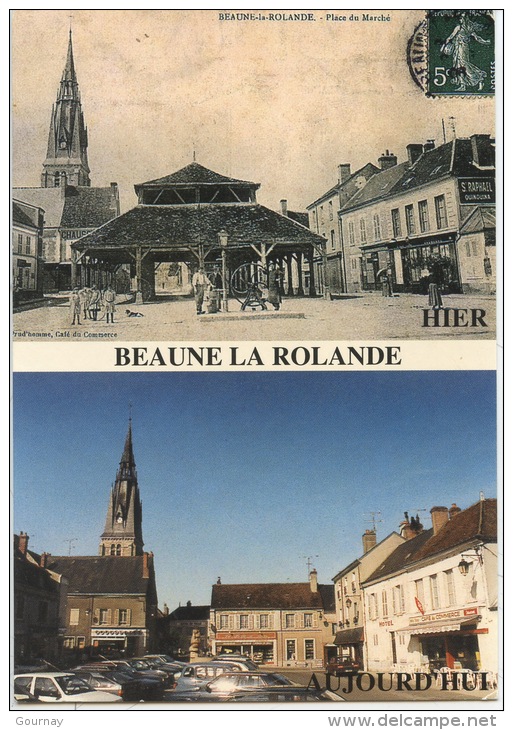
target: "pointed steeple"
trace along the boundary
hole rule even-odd
[[[56,102],[53,107],[51,116],[46,159],[43,165],[42,187],[90,186],[89,169],[87,155],[87,132],[82,111],[79,88],[76,75],[73,51],[72,32],[70,28],[67,55],[58,91]]]
[[[107,512],[105,528],[100,541],[100,555],[130,556],[143,554],[142,521],[142,504],[140,499],[135,461],[132,440],[132,421],[130,417],[123,451],[115,481],[111,491]]]

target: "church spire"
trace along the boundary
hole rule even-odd
[[[107,512],[105,527],[100,540],[100,555],[130,556],[143,554],[142,521],[142,505],[139,494],[138,482],[132,440],[132,421],[130,416],[125,443],[115,481],[111,491]]]
[[[72,32],[70,27],[69,34],[67,56],[58,91],[56,102],[52,108],[46,160],[43,165],[42,187],[90,186],[89,168],[87,157],[87,130],[85,126],[74,62]]]

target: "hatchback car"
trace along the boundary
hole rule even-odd
[[[72,673],[58,672],[48,672],[44,673],[31,673],[14,675],[14,696],[17,701],[33,700],[50,703],[73,702],[86,703],[91,702],[100,703],[123,702],[121,697],[111,693],[93,689],[82,679]]]
[[[360,665],[358,661],[348,656],[343,656],[339,657],[332,657],[326,667],[326,672],[335,676],[342,676],[348,674],[357,674],[360,670]]]

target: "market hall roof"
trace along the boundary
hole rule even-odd
[[[218,245],[218,234],[224,229],[228,236],[228,247],[248,247],[257,242],[275,243],[300,248],[324,245],[324,238],[289,218],[258,204],[213,204],[200,205],[139,206],[114,219],[75,242],[72,247],[80,251],[100,249],[106,254],[137,246],[149,247],[153,250],[186,250],[191,247],[196,247],[201,243]]]
[[[154,180],[134,185],[136,192],[143,187],[153,186],[157,187],[170,186],[211,185],[237,185],[248,186],[254,189],[258,189],[261,184],[225,176],[208,169],[196,162],[194,162],[169,175]]]

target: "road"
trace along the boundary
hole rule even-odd
[[[120,298],[117,304],[114,324],[108,324],[100,312],[100,321],[85,320],[79,325],[70,326],[70,314],[66,297],[48,299],[48,305],[15,312],[13,316],[14,341],[93,342],[118,340],[123,341],[301,341],[336,340],[445,339],[450,338],[479,340],[495,338],[495,297],[482,295],[452,295],[444,298],[445,308],[468,312],[460,316],[458,326],[432,326],[435,314],[427,308],[427,296],[404,294],[385,299],[378,293],[363,293],[331,301],[318,298],[285,298],[280,311],[240,311],[240,304],[235,300],[229,300],[229,313],[196,315],[194,300],[161,298],[157,301],[137,306]],[[471,309],[484,312],[472,327]],[[425,309],[428,313],[429,327],[424,327]],[[132,317],[127,314],[127,309],[143,316]],[[443,312],[438,323],[443,324]],[[453,325],[454,314],[448,322]]]

